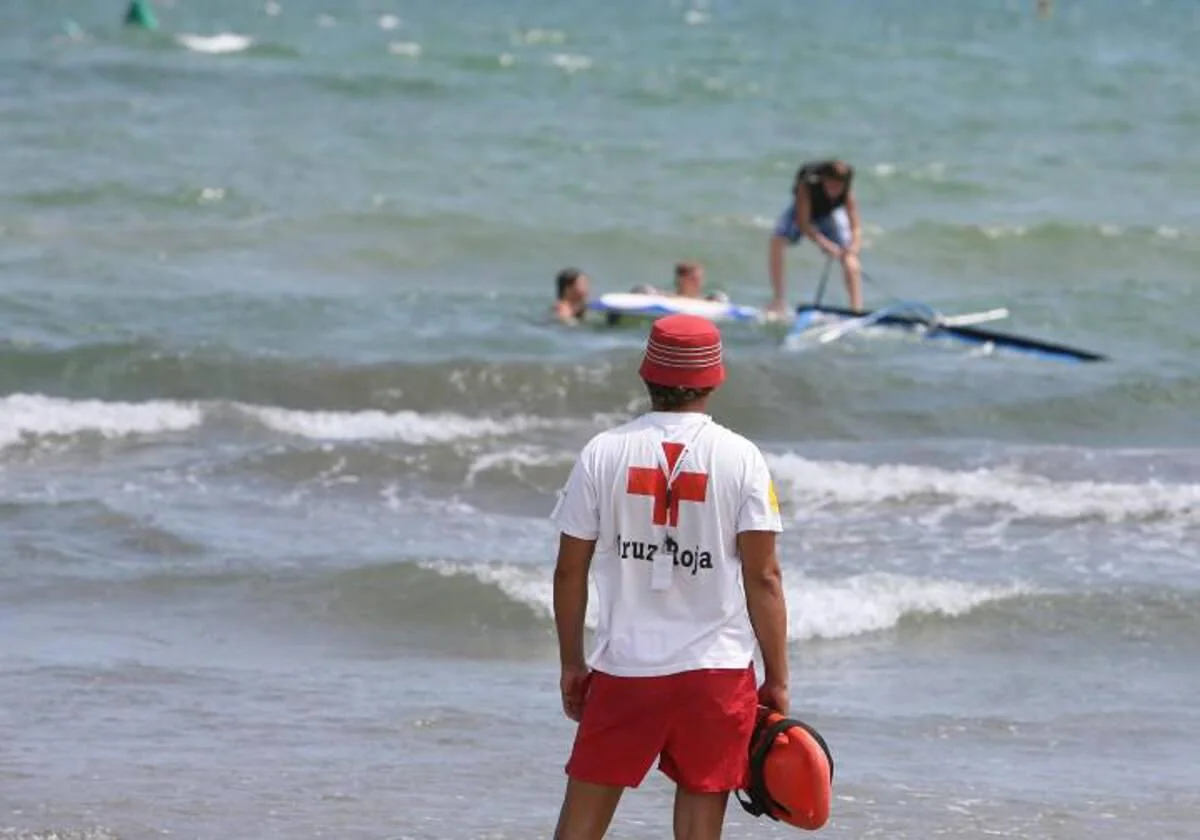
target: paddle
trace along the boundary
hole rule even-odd
[[[814,299],[813,305],[819,307],[825,291],[833,261],[833,257],[827,257],[824,269],[820,279],[819,284]]]

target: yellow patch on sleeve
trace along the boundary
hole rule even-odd
[[[769,482],[769,490],[768,494],[771,507],[776,513],[780,512],[780,507],[774,483],[773,480]]]

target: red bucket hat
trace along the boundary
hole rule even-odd
[[[725,373],[722,357],[721,335],[715,324],[707,319],[695,315],[677,314],[664,317],[655,321],[650,332],[639,373],[646,382],[666,387],[705,388],[716,387],[724,381]]]

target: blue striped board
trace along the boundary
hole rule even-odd
[[[611,322],[613,316],[623,318],[656,319],[671,314],[687,314],[700,316],[716,322],[734,322],[759,323],[763,321],[763,312],[757,308],[721,301],[639,293],[605,293],[588,302],[588,309],[608,314]]]

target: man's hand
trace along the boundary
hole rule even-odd
[[[585,666],[562,667],[560,682],[562,702],[564,712],[569,719],[576,722],[580,721],[585,703],[590,675],[590,670]]]
[[[821,247],[824,252],[829,258],[840,261],[843,257],[845,253],[845,249],[835,243],[828,242]]]
[[[769,709],[786,716],[790,706],[790,696],[788,686],[784,683],[773,682],[768,680],[758,690],[759,703]]]

